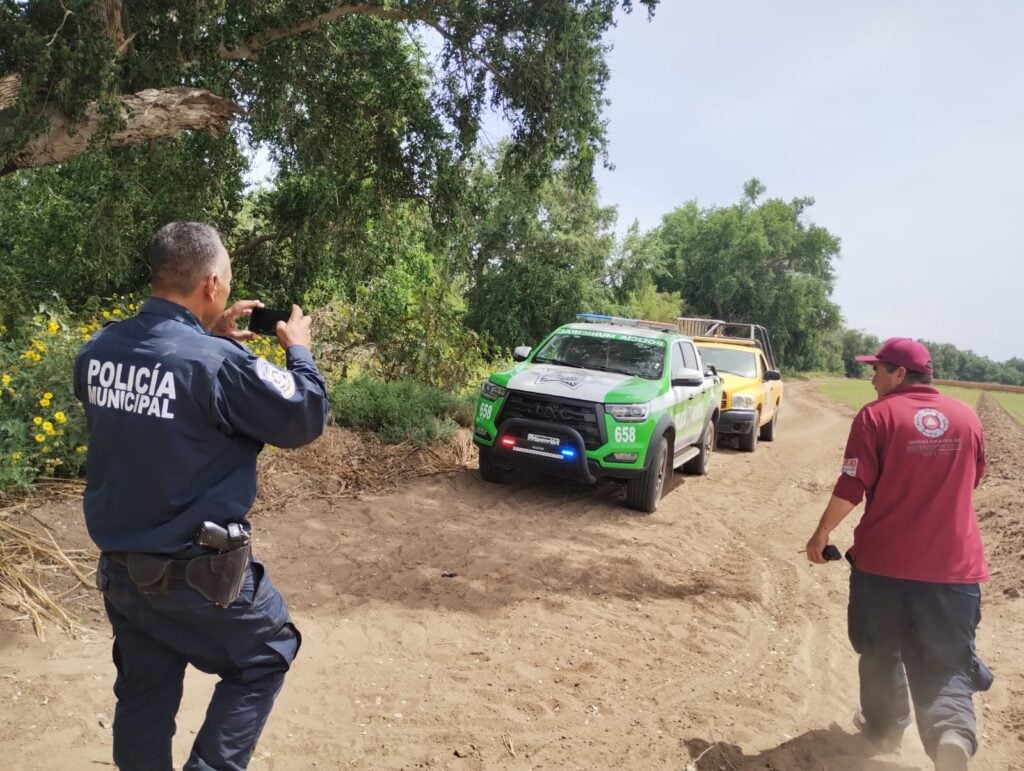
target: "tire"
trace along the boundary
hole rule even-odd
[[[699,441],[700,453],[690,460],[683,464],[682,468],[685,473],[696,475],[706,475],[707,473],[711,455],[713,451],[717,432],[717,428],[714,422],[709,420],[702,433]]]
[[[665,481],[671,471],[668,455],[668,444],[664,435],[655,446],[646,469],[640,476],[628,480],[627,485],[626,503],[629,508],[650,513],[655,511],[663,491]]]
[[[776,425],[778,416],[778,405],[771,419],[768,423],[761,427],[759,435],[759,440],[769,442],[774,441]]]
[[[508,475],[508,471],[494,463],[489,449],[482,447],[478,447],[479,455],[479,469],[481,478],[488,482],[499,484],[503,484],[507,481]]]
[[[749,433],[739,435],[739,449],[745,452],[753,452],[755,451],[759,435],[759,430],[758,425],[760,421],[760,411],[758,411],[755,418],[754,425]]]

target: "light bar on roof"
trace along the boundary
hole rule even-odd
[[[588,313],[579,313],[575,315],[578,321],[589,323],[600,323],[647,328],[659,331],[668,332],[674,332],[678,331],[676,326],[672,323],[643,320],[612,316],[604,314]]]

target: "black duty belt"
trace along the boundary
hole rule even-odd
[[[173,558],[167,569],[170,578],[181,580],[185,579],[187,567],[191,558]],[[107,551],[102,554],[115,563],[127,569],[128,565],[128,558],[131,552]],[[171,557],[171,555],[153,555],[157,556]]]

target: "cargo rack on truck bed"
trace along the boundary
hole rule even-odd
[[[709,341],[735,342],[759,347],[764,353],[771,369],[777,369],[767,329],[761,325],[739,322],[727,322],[722,320],[692,317],[677,317],[676,321],[678,329],[681,333],[697,340],[703,338]]]

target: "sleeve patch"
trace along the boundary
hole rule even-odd
[[[852,477],[856,476],[858,465],[858,458],[848,458],[843,460],[842,473]]]
[[[296,391],[296,386],[294,375],[290,372],[279,368],[271,364],[262,358],[258,358],[256,365],[257,374],[263,381],[267,382],[285,398],[289,399],[295,395]]]

